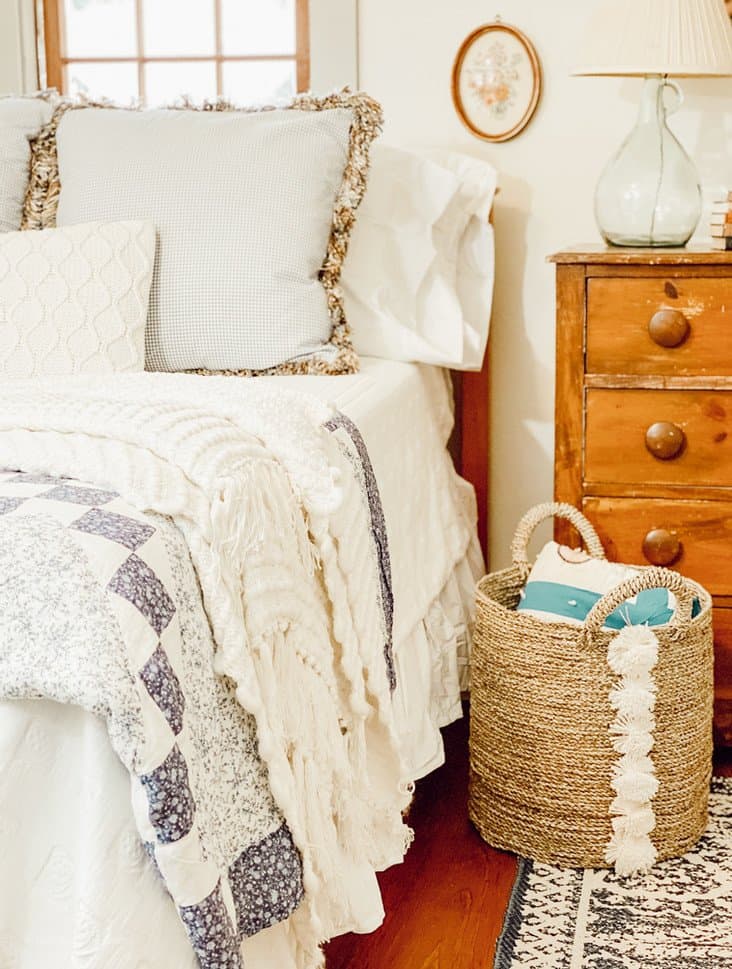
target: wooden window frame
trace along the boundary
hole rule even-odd
[[[294,54],[226,55],[222,51],[222,0],[213,0],[215,35],[215,51],[213,55],[191,55],[145,56],[144,44],[143,9],[145,0],[135,0],[137,50],[136,55],[125,57],[85,57],[71,58],[65,56],[63,0],[43,0],[46,86],[63,92],[66,66],[75,63],[130,63],[138,65],[138,97],[143,103],[146,95],[145,84],[145,65],[149,63],[175,63],[214,62],[216,70],[217,97],[223,96],[223,65],[229,62],[294,61],[296,69],[296,87],[298,92],[308,91],[310,82],[309,0],[296,0],[296,49]]]

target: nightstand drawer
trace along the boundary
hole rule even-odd
[[[728,277],[629,277],[589,278],[587,282],[587,373],[642,375],[732,375],[732,282]]]
[[[583,510],[595,526],[611,559],[641,565],[657,564],[676,569],[705,586],[713,595],[732,596],[732,501],[670,501],[659,499],[603,498],[586,497],[582,504]],[[732,655],[729,663],[732,670]]]
[[[732,487],[732,392],[664,390],[589,389],[586,399],[585,453],[584,476],[586,483],[723,487]]]

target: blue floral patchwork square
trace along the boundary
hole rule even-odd
[[[140,672],[140,676],[148,692],[163,713],[174,734],[179,734],[183,726],[183,716],[185,704],[184,696],[179,681],[165,652],[159,644],[156,649]]]
[[[189,784],[187,763],[176,744],[161,765],[147,774],[140,775],[140,780],[146,792],[150,822],[155,830],[159,842],[166,844],[180,840],[191,830],[195,812],[195,803]]]
[[[287,918],[297,907],[303,896],[302,870],[301,859],[288,828],[285,824],[260,842],[246,848],[229,868],[229,879],[237,913],[238,928],[243,935],[248,937]]]
[[[179,908],[181,918],[187,930],[193,948],[198,958],[201,969],[242,969],[239,939],[226,908],[219,883],[211,894],[200,903]]]
[[[120,514],[97,508],[93,508],[70,526],[76,530],[106,538],[134,551],[144,544],[155,532],[155,528],[150,525]]]
[[[175,606],[162,583],[151,568],[133,552],[110,579],[109,589],[127,600],[142,613],[159,636],[168,625],[175,613]]]
[[[92,506],[104,505],[118,496],[116,493],[103,490],[68,484],[61,484],[56,487],[38,496],[44,499],[67,502],[83,505]]]

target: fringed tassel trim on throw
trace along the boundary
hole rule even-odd
[[[621,755],[614,768],[611,785],[616,795],[610,806],[613,834],[606,850],[605,857],[619,875],[628,875],[649,870],[658,856],[649,834],[656,827],[652,801],[659,786],[650,754],[654,743],[656,685],[652,675],[658,659],[658,639],[648,626],[626,626],[611,641],[608,652],[608,661],[611,668],[619,677],[619,683],[610,693],[610,700],[616,715],[610,729],[614,749]]]

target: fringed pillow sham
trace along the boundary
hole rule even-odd
[[[344,92],[321,98],[302,95],[285,108],[249,110],[223,102],[146,111],[64,102],[34,143],[31,183],[24,212],[24,228],[34,229],[96,220],[149,219],[156,225],[159,240],[146,335],[146,365],[148,370],[279,374],[356,372],[358,366],[343,308],[339,279],[357,209],[365,191],[371,144],[381,128],[381,109],[369,96]]]
[[[21,225],[24,200],[29,182],[30,150],[29,140],[37,135],[40,129],[49,122],[53,112],[52,94],[46,93],[35,96],[0,98],[0,232],[17,231]]]

